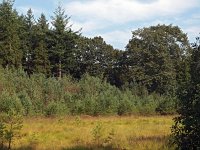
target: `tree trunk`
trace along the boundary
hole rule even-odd
[[[11,139],[9,139],[9,141],[8,150],[11,150]]]
[[[9,135],[10,133],[9,137],[10,136],[8,140],[8,150],[11,150],[11,145],[13,137],[13,127],[12,122],[10,126],[10,130],[9,133],[10,131]]]

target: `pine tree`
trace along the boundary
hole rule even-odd
[[[0,64],[4,67],[17,67],[21,66],[22,54],[20,47],[20,40],[18,34],[19,24],[18,19],[18,15],[16,11],[12,9],[13,5],[13,2],[9,0],[4,0],[0,5]]]

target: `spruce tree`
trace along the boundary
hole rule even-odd
[[[13,9],[13,2],[9,0],[4,0],[0,5],[0,64],[4,67],[17,67],[21,66],[22,54],[22,52],[20,48],[20,40],[18,34],[19,25],[18,16],[17,12]]]
[[[36,28],[36,35],[35,46],[33,52],[33,72],[36,73],[42,73],[46,75],[49,75],[50,71],[50,64],[48,55],[47,42],[47,34],[49,29],[48,24],[46,18],[44,14],[41,14],[41,16],[38,20],[38,22]]]
[[[22,41],[21,46],[23,50],[23,65],[24,69],[29,75],[33,73],[33,51],[35,47],[36,43],[35,28],[35,21],[34,16],[31,9],[30,9],[26,12],[28,13],[24,16],[21,16],[21,25],[20,36]]]
[[[54,13],[54,17],[52,17],[52,24],[53,26],[51,34],[51,41],[49,42],[50,52],[50,59],[52,71],[52,74],[60,78],[62,77],[62,73],[70,73],[71,69],[73,71],[75,60],[76,53],[75,50],[75,40],[78,36],[76,32],[73,32],[70,25],[69,26],[69,21],[70,17],[67,16],[61,6],[58,6],[58,7]]]

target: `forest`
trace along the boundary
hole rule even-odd
[[[96,37],[92,38],[84,37],[81,33],[81,29],[77,31],[72,30],[69,17],[61,6],[58,6],[51,16],[51,20],[47,20],[45,14],[36,19],[31,9],[27,10],[27,14],[19,14],[13,7],[13,2],[9,0],[4,0],[0,5],[0,119],[0,148],[11,149],[11,144],[17,136],[18,132],[22,127],[22,118],[31,117],[50,117],[73,116],[83,115],[96,117],[103,116],[130,116],[134,115],[139,116],[171,115],[176,116],[171,131],[173,141],[178,149],[198,149],[200,146],[200,114],[199,110],[200,104],[200,66],[200,38],[197,37],[195,43],[191,43],[188,39],[187,34],[182,31],[180,27],[172,25],[159,24],[155,26],[146,27],[132,31],[132,37],[127,43],[125,50],[114,49],[112,45],[107,44],[102,37]],[[9,128],[9,124],[15,126],[15,128]]]

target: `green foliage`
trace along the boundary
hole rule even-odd
[[[7,147],[10,150],[12,145],[14,141],[20,138],[20,130],[22,129],[23,123],[23,119],[21,115],[17,112],[14,110],[10,110],[9,112],[5,113],[1,113],[0,120],[0,134],[1,148]],[[6,143],[8,144],[5,144]]]
[[[179,105],[178,110],[179,116],[175,118],[174,119],[175,123],[173,127],[172,128],[172,134],[174,139],[174,143],[177,145],[177,149],[191,149],[195,150],[200,148],[200,116],[200,108],[200,90],[199,69],[199,62],[200,46],[199,38],[197,38],[197,43],[194,44],[194,48],[192,53],[191,62],[191,81],[184,85],[184,86],[180,87],[178,94],[179,98]]]
[[[19,113],[23,113],[23,107],[21,103],[19,97],[18,99],[17,95],[9,93],[10,92],[4,91],[3,91],[0,96],[0,112],[3,113],[7,113],[11,111],[12,110],[13,110]]]
[[[21,66],[22,53],[20,47],[20,40],[18,34],[19,25],[18,16],[17,12],[12,8],[13,6],[13,2],[8,0],[4,0],[1,4],[0,2],[0,64],[4,67],[8,67],[10,68],[15,67],[17,68]]]
[[[5,125],[2,119],[0,119],[0,149],[3,149],[4,143],[4,135]],[[2,118],[1,115],[0,118]]]
[[[86,113],[93,115],[110,114],[115,114],[117,109],[118,104],[118,100],[117,99],[119,94],[121,94],[119,90],[116,87],[112,86],[104,81],[101,80],[101,79],[85,75],[80,82],[80,87],[82,91],[79,95],[84,101],[83,100],[83,105],[85,109]]]
[[[56,77],[57,77],[61,78],[63,73],[70,73],[70,72],[74,66],[75,60],[74,55],[75,57],[75,41],[77,37],[77,33],[72,31],[71,26],[70,28],[69,21],[70,17],[68,17],[65,13],[64,9],[60,6],[57,6],[59,7],[55,10],[54,15],[52,18],[53,22],[52,20],[53,29],[50,33],[51,36],[50,37],[49,43],[50,51],[49,50],[50,55],[50,59],[52,74]]]
[[[127,49],[121,59],[121,64],[122,70],[126,71],[126,74],[122,74],[127,82],[135,82],[144,86],[148,89],[149,92],[156,92],[162,94],[174,94],[176,91],[177,83],[180,79],[181,73],[186,73],[181,66],[181,63],[184,63],[187,56],[189,52],[189,43],[186,35],[181,31],[179,27],[170,25],[169,26],[163,25],[159,25],[155,26],[152,26],[148,28],[139,29],[133,32],[133,36],[128,45],[127,44]]]
[[[35,45],[33,53],[33,72],[36,73],[42,73],[46,75],[50,75],[50,64],[48,52],[47,45],[47,35],[49,31],[48,23],[47,22],[46,18],[44,14],[41,14],[40,18],[39,18],[36,26],[35,37],[36,37],[34,45]]]
[[[50,102],[47,106],[45,110],[45,114],[46,116],[61,115],[66,115],[68,112],[68,110],[66,106],[64,106],[66,105],[60,102],[52,102],[54,101]]]
[[[25,115],[39,115],[43,114],[48,116],[62,114],[71,114],[75,115],[79,114],[96,115],[125,115],[137,113],[150,114],[158,113],[163,114],[173,113],[175,108],[176,91],[178,87],[187,83],[190,78],[189,70],[190,56],[190,47],[188,43],[186,34],[183,33],[179,27],[170,25],[159,25],[141,29],[134,31],[132,38],[127,46],[126,51],[115,50],[112,46],[107,44],[102,37],[89,38],[81,36],[79,31],[75,32],[71,30],[70,19],[61,6],[56,9],[52,18],[52,29],[49,25],[44,14],[36,21],[31,9],[28,10],[26,15],[19,16],[13,8],[13,2],[5,0],[0,5],[0,64],[4,69],[0,73],[0,105],[2,112],[7,112],[11,108],[17,109]],[[78,78],[78,81],[73,80]]]
[[[132,104],[130,100],[127,96],[127,95],[124,94],[122,98],[119,103],[117,110],[117,114],[120,115],[131,114],[133,111],[134,106],[133,103]]]
[[[22,64],[24,69],[28,74],[29,75],[33,73],[33,54],[35,47],[35,40],[38,38],[35,35],[36,31],[35,24],[35,19],[33,13],[31,9],[29,9],[26,14],[26,15],[21,17],[21,22],[20,33],[22,42],[21,44],[23,55]]]
[[[3,89],[0,93],[0,107],[2,112],[7,112],[12,109],[17,111],[24,115],[44,115],[48,116],[55,115],[61,115],[74,114],[72,115],[84,114],[96,116],[101,115],[117,115],[140,114],[156,114],[154,113],[166,114],[173,113],[175,109],[175,99],[168,96],[161,96],[155,93],[149,95],[145,88],[134,86],[133,88],[131,85],[123,88],[123,90],[111,85],[104,80],[96,77],[89,76],[88,74],[84,75],[80,81],[74,81],[71,77],[67,76],[62,78],[60,81],[55,78],[47,78],[42,74],[34,74],[29,77],[21,69],[17,70],[2,69],[0,76],[0,79]]]
[[[200,101],[199,97],[200,93],[200,85],[198,84],[196,85],[188,85],[188,87],[182,90],[180,97],[179,106],[178,112],[180,115],[174,119],[175,123],[173,127],[172,128],[172,134],[174,138],[174,143],[177,144],[178,148],[183,149],[198,149],[200,146],[199,140],[200,138],[200,117],[199,119],[200,113],[199,109],[200,105]]]
[[[161,99],[156,109],[156,113],[157,112],[163,115],[172,114],[176,114],[176,110],[175,112],[177,104],[177,99],[169,97],[160,97],[162,100]]]
[[[110,45],[106,44],[106,43],[102,37],[95,37],[91,39],[82,37],[78,40],[77,44],[79,53],[78,54],[79,70],[79,76],[83,75],[83,74],[87,73],[92,76],[100,77],[102,75],[106,77],[108,76],[108,72],[111,70],[114,63],[115,56],[115,52],[114,48]]]
[[[19,93],[18,96],[24,109],[24,115],[26,115],[26,116],[31,114],[32,112],[32,108],[33,110],[32,106],[33,108],[31,100],[27,93],[24,91],[23,91]]]
[[[3,120],[0,120],[0,143],[2,148],[6,138],[10,149],[13,138],[15,138],[21,128],[21,120],[19,115],[44,115],[48,116],[73,114],[74,115],[80,114],[95,115],[112,115],[145,114],[174,114],[177,107],[177,97],[179,98],[178,105],[178,113],[181,115],[175,118],[175,124],[172,128],[172,132],[175,142],[180,149],[198,149],[200,146],[199,140],[200,130],[199,110],[200,104],[200,75],[200,38],[197,38],[197,42],[193,44],[193,49],[191,49],[187,36],[178,26],[166,25],[160,25],[142,28],[132,32],[133,35],[128,44],[125,51],[115,50],[112,46],[107,44],[102,37],[87,38],[80,35],[79,31],[75,32],[71,30],[70,19],[61,6],[56,9],[52,18],[52,29],[49,25],[44,14],[36,21],[31,9],[28,10],[26,15],[19,16],[17,12],[13,7],[13,0],[3,0],[0,4],[0,114],[6,114]],[[99,144],[101,137],[101,126],[97,125],[93,132],[94,137]]]
[[[52,102],[48,104],[45,111],[46,116],[51,116],[57,114],[58,110],[58,107],[56,103],[54,102]]]

